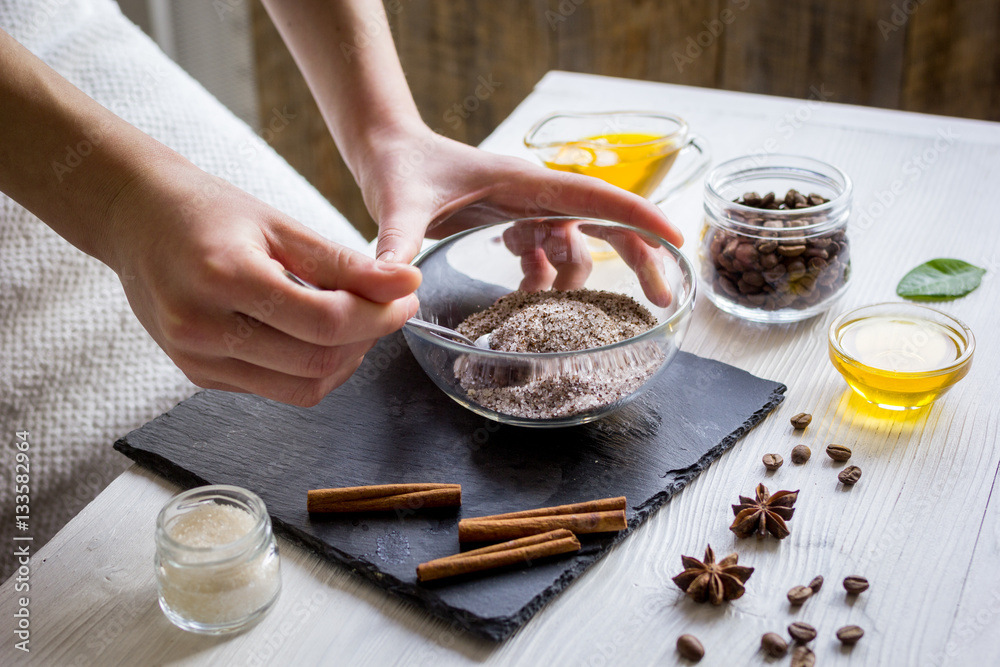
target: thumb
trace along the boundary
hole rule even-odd
[[[376,258],[384,262],[395,262],[408,263],[416,256],[420,249],[426,228],[426,224],[420,213],[408,212],[393,212],[381,217],[379,224],[379,230],[376,251]]]

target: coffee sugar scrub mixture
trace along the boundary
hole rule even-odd
[[[481,405],[497,412],[530,419],[547,419],[571,416],[598,408],[626,397],[643,384],[659,367],[664,355],[654,343],[636,349],[608,354],[605,362],[595,369],[591,359],[564,359],[535,363],[526,361],[520,366],[508,362],[498,365],[486,359],[465,357],[456,362],[456,375],[469,397]],[[628,296],[611,292],[582,289],[571,291],[513,292],[500,298],[486,310],[470,315],[455,329],[472,340],[490,333],[490,348],[501,351],[531,353],[567,352],[606,346],[632,338],[657,325],[656,318],[642,305]]]

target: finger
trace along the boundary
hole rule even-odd
[[[518,256],[542,247],[548,235],[552,222],[544,219],[537,220],[519,220],[504,230],[503,235],[503,240],[507,248],[514,254]]]
[[[363,362],[363,355],[348,360],[332,375],[321,378],[303,378],[260,367],[238,359],[190,360],[190,365],[198,367],[198,373],[187,376],[197,385],[205,388],[250,393],[273,400],[304,407],[315,406],[331,391],[345,382]]]
[[[344,345],[381,337],[400,329],[407,320],[415,315],[419,307],[417,298],[411,295],[386,304],[374,303],[347,291],[318,291],[293,285],[286,301],[274,309],[273,314],[264,321],[276,329],[300,340],[322,346]]]
[[[276,279],[275,269],[287,268],[296,275],[315,285],[327,290],[345,290],[378,303],[387,303],[413,293],[420,284],[421,276],[419,270],[406,264],[382,262],[375,260],[349,248],[329,241],[297,223],[278,226],[269,239],[274,257],[283,267],[269,266],[272,277]]]
[[[551,228],[551,232],[544,242],[545,255],[557,273],[552,285],[555,290],[572,290],[582,288],[592,269],[592,258],[585,239],[578,229],[576,224],[562,224]]]
[[[521,265],[524,276],[519,286],[522,291],[533,292],[551,289],[557,275],[555,268],[549,263],[543,248],[536,248],[521,255]]]
[[[518,169],[509,177],[511,181],[506,198],[512,201],[522,202],[533,193],[544,212],[612,220],[650,231],[678,247],[683,244],[683,237],[678,229],[670,222],[659,208],[644,198],[590,176],[549,170],[531,165],[526,165]],[[540,211],[536,208],[528,215],[537,215]]]
[[[401,207],[394,198],[398,196],[394,193],[389,195],[392,201],[384,201],[379,211],[378,223],[379,229],[376,248],[376,258],[384,262],[405,264],[411,261],[419,252],[425,232],[430,221],[428,214],[413,206]]]
[[[238,315],[232,329],[240,334],[225,336],[225,349],[219,353],[263,368],[302,378],[322,378],[334,375],[340,367],[351,360],[367,353],[378,339],[365,340],[338,346],[322,346],[305,342],[262,323],[253,324],[251,319]]]
[[[239,291],[233,298],[232,310],[246,315],[296,339],[320,346],[336,346],[374,339],[396,331],[417,311],[419,304],[416,297],[411,294],[387,303],[377,303],[345,290],[319,290],[300,285],[288,279],[278,263],[271,260],[267,270],[251,271],[236,287]]]
[[[551,289],[557,273],[546,256],[543,246],[546,233],[546,226],[539,224],[533,224],[526,221],[520,221],[504,230],[502,237],[503,242],[510,252],[521,259],[521,268],[524,275],[520,284],[519,289],[530,292]]]
[[[604,240],[614,247],[622,259],[636,274],[641,288],[648,299],[654,304],[664,308],[670,305],[672,298],[670,287],[663,272],[663,265],[670,257],[662,247],[654,247],[638,234],[625,229],[582,224],[580,228],[582,232]]]

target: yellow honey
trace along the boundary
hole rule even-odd
[[[671,138],[654,134],[618,133],[600,135],[566,143],[560,147],[552,158],[544,161],[548,168],[593,176],[644,197],[650,196],[674,164],[680,149]]]
[[[903,304],[884,304],[860,309],[837,320],[831,328],[829,353],[832,362],[851,388],[870,402],[889,409],[913,409],[928,405],[969,372],[974,344],[971,332],[961,323],[931,309]],[[935,315],[924,317],[921,311],[927,311]]]

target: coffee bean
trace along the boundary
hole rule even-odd
[[[846,237],[840,229],[810,237],[792,230],[820,224],[827,219],[826,212],[811,214],[808,209],[826,201],[814,193],[807,196],[792,189],[779,198],[772,191],[763,196],[750,191],[734,201],[755,210],[730,210],[726,213],[735,221],[759,229],[759,233],[751,234],[715,228],[703,241],[710,262],[705,265],[706,277],[711,279],[716,294],[747,307],[771,310],[809,308],[838,292],[847,281],[848,267],[846,259],[831,266],[841,251],[840,241],[846,246]],[[803,210],[801,215],[789,216],[788,211]],[[724,277],[728,282],[719,281]]]
[[[816,659],[815,654],[812,650],[805,646],[798,646],[793,650],[791,662],[791,667],[814,667],[816,663]]]
[[[787,594],[787,598],[792,605],[802,605],[814,592],[810,587],[798,585],[789,590]]]
[[[769,453],[764,455],[762,461],[767,470],[771,471],[775,471],[783,465],[783,458],[778,454]]]
[[[810,258],[828,260],[830,255],[826,249],[813,246],[811,243],[804,252],[805,256]]]
[[[826,452],[829,457],[835,461],[842,462],[849,460],[852,455],[852,450],[846,446],[835,444],[831,444],[826,447]]]
[[[719,284],[723,291],[727,294],[732,297],[736,297],[739,295],[739,291],[736,285],[734,285],[732,281],[724,276],[719,276]]]
[[[812,590],[814,594],[819,592],[824,582],[824,579],[822,575],[818,575],[810,582],[808,586]]]
[[[854,645],[864,636],[864,630],[860,627],[856,625],[848,625],[837,630],[836,635],[838,639],[845,645]]]
[[[773,253],[778,249],[778,242],[772,239],[768,240],[763,240],[758,242],[756,246],[758,253],[762,255]]]
[[[869,588],[869,583],[867,579],[863,577],[855,575],[847,576],[843,581],[843,586],[848,594],[855,595],[865,591]]]
[[[788,647],[787,643],[782,636],[773,632],[768,632],[762,636],[761,643],[761,647],[764,652],[771,657],[780,658],[786,655]]]
[[[763,254],[760,257],[760,264],[763,269],[767,270],[772,269],[779,265],[779,259],[772,249],[767,254]],[[765,251],[761,250],[762,253]]]
[[[858,482],[862,474],[861,470],[857,465],[852,465],[845,468],[839,473],[838,478],[844,485],[853,485]]]
[[[827,266],[827,262],[826,259],[818,257],[811,257],[807,264],[807,274],[812,275],[819,276]]]
[[[799,413],[794,416],[790,420],[793,427],[797,430],[805,429],[810,424],[812,419],[812,415],[807,413]]]
[[[757,263],[759,255],[758,250],[750,243],[740,243],[737,247],[734,253],[735,259],[743,264],[746,269],[753,266]]]
[[[817,632],[814,626],[804,622],[795,622],[788,626],[788,631],[791,637],[796,641],[800,643],[806,643],[815,639]]]
[[[792,449],[791,458],[792,462],[796,464],[805,464],[811,457],[811,449],[805,445],[797,445]]]
[[[787,271],[786,266],[782,264],[778,264],[762,272],[762,276],[764,277],[767,284],[774,288],[781,288],[781,292],[787,290],[787,281],[783,279]]]
[[[705,653],[704,647],[698,639],[692,635],[685,634],[678,637],[676,646],[678,651],[682,657],[694,662],[698,662],[704,657]]]
[[[797,257],[806,251],[806,245],[785,245],[777,247],[777,253],[785,257]]]

